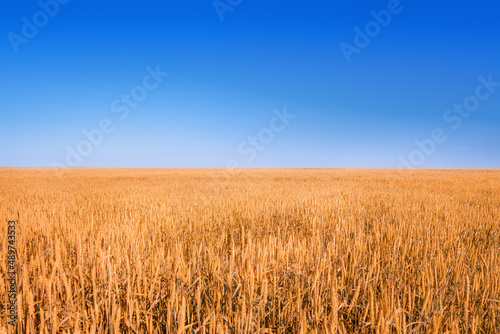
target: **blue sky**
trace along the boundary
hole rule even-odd
[[[0,166],[48,166],[223,167],[229,165],[241,167],[396,167],[407,164],[413,167],[467,168],[500,167],[500,19],[500,3],[492,1],[349,1],[253,1],[247,0],[193,1],[132,1],[20,0],[3,4],[0,16],[2,39],[0,46]],[[446,110],[465,101],[470,103],[467,117]],[[132,108],[121,99],[127,96],[141,97]],[[348,46],[355,52],[346,57],[340,45]],[[109,131],[103,132],[99,125],[104,121]],[[433,137],[435,129],[441,129],[440,136]],[[474,97],[478,88],[483,99]],[[95,135],[86,137],[84,131]]]

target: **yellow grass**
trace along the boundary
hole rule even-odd
[[[457,171],[335,170],[319,169],[242,170],[234,175],[225,170],[76,169],[59,176],[51,169],[0,169],[0,255],[1,259],[0,288],[0,320],[5,326],[7,219],[17,219],[19,330],[30,333],[166,333],[460,333],[495,333],[500,326],[500,170]]]

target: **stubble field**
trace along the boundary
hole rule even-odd
[[[416,171],[325,169],[249,169],[232,173],[222,169],[75,169],[62,174],[50,169],[5,169],[0,169],[0,332],[5,331],[7,301],[7,221],[16,219],[18,331],[30,333],[416,333],[495,333],[500,326],[500,170],[422,170]]]

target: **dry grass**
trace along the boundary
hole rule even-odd
[[[226,170],[170,170],[78,169],[58,178],[54,171],[39,169],[0,169],[0,236],[6,236],[8,218],[18,218],[19,282],[20,329],[25,332],[60,333],[349,333],[495,333],[500,325],[500,171],[418,171],[409,173],[387,170],[245,170],[231,177]],[[0,319],[5,319],[5,281],[6,237],[1,237]]]

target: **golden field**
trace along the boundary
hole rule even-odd
[[[223,169],[74,169],[62,174],[52,169],[5,169],[0,169],[0,258],[0,332],[5,331],[7,295],[6,291],[7,221],[17,219],[18,332],[31,333],[434,333],[495,333],[500,331],[500,170],[420,170],[414,171],[334,169],[247,169],[233,173]]]

